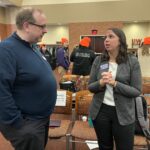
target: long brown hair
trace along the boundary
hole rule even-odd
[[[123,63],[127,61],[127,45],[125,33],[120,29],[118,28],[111,28],[107,29],[110,30],[114,32],[119,38],[120,44],[119,52],[118,53],[118,57],[117,55],[116,59],[117,64],[119,64]],[[109,56],[107,50],[105,49],[102,56],[102,60],[107,60],[108,61],[109,60]]]

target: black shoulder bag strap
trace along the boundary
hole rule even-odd
[[[142,130],[146,139],[147,144],[148,148],[148,150],[150,150],[150,143],[149,142],[150,138],[150,134],[149,127],[147,121],[149,120],[145,120],[143,111],[142,96],[139,96],[135,98],[135,102],[136,108],[137,118],[141,127]],[[128,56],[129,63],[130,69],[130,76],[131,78],[131,73],[132,69],[131,71],[131,65],[130,56]]]
[[[137,113],[137,117],[143,132],[145,136],[149,141],[150,139],[150,137],[149,124],[146,122],[150,120],[147,119],[146,121],[145,119],[143,111],[143,109],[142,96],[139,96],[135,98],[136,109]]]
[[[142,96],[138,96],[140,97],[136,97],[135,102],[136,105],[137,117],[142,130],[146,139],[147,144],[148,148],[148,150],[150,150],[150,143],[149,142],[150,138],[149,123],[148,124],[149,119],[145,120],[143,111]]]

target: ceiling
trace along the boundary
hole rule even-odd
[[[39,0],[33,1],[35,0],[23,0],[22,5],[33,5],[31,4],[37,5],[38,3],[38,5],[53,4],[66,4],[81,3],[87,3],[100,2],[104,2],[119,1],[126,1],[124,0],[45,0],[43,1]]]
[[[33,7],[42,9],[46,15],[48,20],[48,24],[64,24],[80,22],[95,22],[116,21],[120,21],[129,22],[136,21],[145,22],[150,21],[149,12],[150,0],[0,0],[0,5],[4,7],[20,6],[22,7],[31,6]]]
[[[15,5],[13,3],[8,0],[0,0],[0,7],[5,7]]]
[[[43,0],[45,1],[39,0],[0,0],[0,5],[1,7],[16,6],[20,6],[35,5],[45,5],[49,4],[47,5],[58,4],[64,4],[79,3],[87,3],[91,2],[89,3],[96,2],[103,2],[118,1],[126,1],[124,0]]]

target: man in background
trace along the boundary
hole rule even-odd
[[[40,42],[44,34],[47,33],[46,24],[46,17],[41,10],[37,9],[29,8],[25,8],[20,10],[16,17],[16,21],[17,31],[5,40],[0,43],[0,108],[0,131],[8,141],[9,140],[15,149],[16,150],[44,150],[48,137],[49,121],[49,117],[53,110],[55,105],[56,99],[56,82],[51,68],[47,61],[43,58],[41,53],[37,50],[36,46],[35,46],[37,42]]]
[[[68,40],[66,38],[62,38],[61,41],[62,45],[59,49],[58,47],[56,54],[57,62],[58,69],[57,67],[58,73],[60,75],[60,79],[65,73],[66,75],[67,70],[68,72],[69,64],[70,64],[69,61],[69,55],[68,44]]]
[[[91,40],[89,37],[85,37],[82,39],[81,40],[79,44],[79,47],[76,47],[73,51],[70,56],[70,61],[74,63],[73,64],[72,74],[78,75],[82,75],[85,76],[90,74],[90,69],[91,71],[92,64],[95,58],[95,56],[94,51],[90,50],[89,47]]]
[[[45,44],[42,44],[40,46],[39,45],[40,51],[46,59],[50,65],[53,71],[56,67],[56,58],[53,54],[52,55],[50,51]]]

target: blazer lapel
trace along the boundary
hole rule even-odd
[[[119,64],[117,68],[116,79],[117,79],[119,75],[120,77],[120,75],[122,72],[124,65],[124,63],[120,63],[122,64]]]

